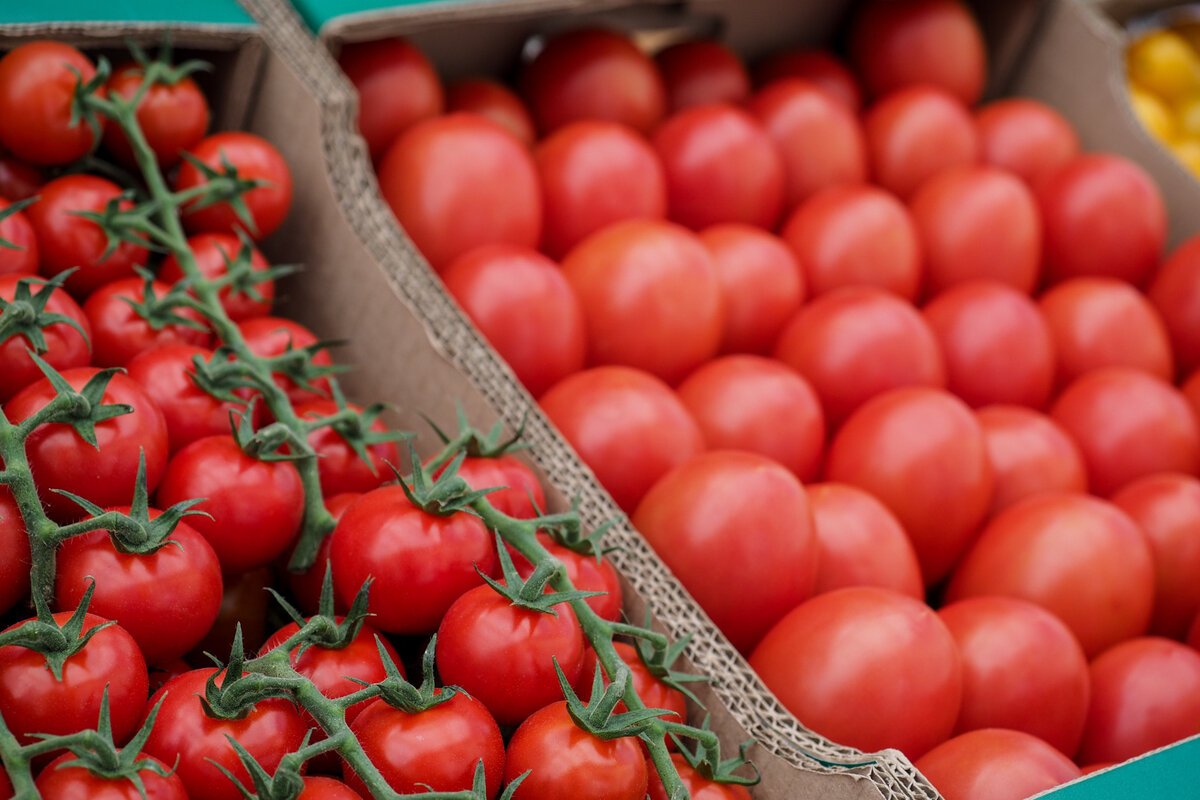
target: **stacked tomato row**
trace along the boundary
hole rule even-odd
[[[509,85],[474,77],[443,86],[433,66],[412,43],[395,39],[346,46],[339,62],[361,93],[360,127],[375,162],[382,193],[398,221],[453,294],[638,528],[785,705],[813,730],[860,749],[901,748],[949,798],[973,797],[973,780],[997,762],[1015,798],[1196,732],[1200,699],[1200,238],[1165,253],[1166,215],[1158,188],[1139,166],[1115,154],[1081,152],[1076,131],[1051,107],[1019,97],[980,104],[988,60],[977,20],[955,0],[866,2],[848,23],[844,49],[798,49],[748,67],[721,42],[685,40],[651,54],[624,32],[589,27],[547,37]]]

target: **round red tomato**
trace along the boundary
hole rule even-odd
[[[802,48],[787,50],[769,57],[756,65],[753,73],[757,85],[764,86],[778,80],[788,78],[802,78],[825,90],[855,115],[861,110],[863,103],[863,91],[857,76],[840,56],[823,47]]]
[[[258,316],[238,322],[238,330],[250,351],[261,358],[272,358],[280,356],[291,350],[300,350],[310,347],[319,341],[315,333],[299,323],[286,318],[271,316]],[[285,390],[293,406],[312,400],[326,397],[330,393],[328,379],[323,377],[312,381],[313,389],[307,389],[297,384],[284,374],[275,373],[275,383]],[[332,359],[327,349],[321,348],[311,357],[310,363],[315,366],[327,366],[332,364]]]
[[[184,76],[173,83],[157,82],[146,89],[138,103],[136,117],[139,126],[159,165],[165,168],[173,166],[180,161],[182,152],[191,148],[203,138],[209,125],[210,113],[206,98],[190,76]],[[140,64],[127,63],[114,70],[106,85],[108,94],[130,100],[144,84],[144,69]],[[104,144],[111,154],[127,166],[136,166],[136,159],[127,138],[118,124],[108,124],[104,132]]]
[[[1069,758],[1036,736],[1013,730],[990,728],[964,733],[947,741],[916,761],[915,765],[929,780],[946,800],[1022,800],[1081,776],[1081,771]]]
[[[982,162],[1011,172],[1034,188],[1049,174],[1075,157],[1080,151],[1078,137],[1072,126],[1058,111],[1042,102],[1027,98],[1013,97],[992,101],[977,108],[974,117],[979,140]]]
[[[499,490],[488,493],[487,499],[495,509],[511,517],[522,519],[532,519],[546,510],[545,493],[540,481],[533,469],[513,454],[505,454],[494,457],[466,457],[459,466],[458,473],[472,489],[480,490],[492,488]]]
[[[363,800],[363,796],[356,792],[343,782],[331,777],[316,775],[304,775],[303,780],[304,787],[295,800]]]
[[[5,613],[28,594],[30,586],[30,573],[31,563],[29,535],[15,500],[7,487],[1,487],[0,492],[0,614]]]
[[[234,168],[239,178],[260,181],[260,185],[244,193],[241,198],[250,216],[249,225],[239,219],[232,205],[225,201],[204,208],[184,207],[182,220],[189,233],[245,231],[252,239],[259,240],[269,235],[283,223],[292,202],[292,179],[290,169],[280,152],[268,141],[251,133],[236,131],[228,131],[209,135],[188,151],[192,157],[220,174],[228,174],[226,162]],[[190,162],[184,162],[180,167],[175,180],[175,191],[188,191],[209,182],[204,174]]]
[[[369,463],[357,453],[342,434],[334,426],[322,426],[308,433],[308,442],[317,455],[317,464],[322,494],[328,496],[351,492],[366,492],[395,478],[389,466],[399,464],[399,447],[395,441],[386,441],[366,446]],[[297,416],[306,423],[339,413],[338,405],[334,400],[318,399],[299,404],[294,409]],[[383,421],[377,418],[369,427],[369,433],[383,433],[388,430]],[[360,413],[363,408],[347,403],[347,409]]]
[[[445,103],[443,87],[434,67],[418,47],[401,38],[390,37],[376,40],[344,44],[338,56],[338,65],[358,91],[358,128],[366,142],[371,158],[377,162],[401,133],[416,122],[442,114]]]
[[[455,82],[446,88],[445,99],[446,113],[471,112],[491,119],[507,129],[525,145],[532,146],[537,138],[537,131],[531,113],[519,95],[505,84],[490,78],[467,78]]]
[[[723,43],[710,39],[695,39],[680,42],[665,48],[656,54],[655,61],[663,77],[668,100],[668,109],[673,112],[707,103],[722,103],[741,104],[749,97],[751,87],[749,75],[739,56]]]
[[[728,783],[719,783],[704,777],[684,759],[681,754],[673,753],[671,757],[677,773],[688,791],[691,800],[751,800],[751,795],[745,786]],[[662,783],[651,760],[647,759],[647,772],[649,776],[648,791],[649,800],[668,800]]]
[[[32,275],[37,273],[39,261],[37,239],[33,228],[28,219],[19,209],[18,210],[0,220],[0,241],[7,243],[0,247],[0,276],[12,274]],[[6,200],[0,197],[0,212],[4,212],[11,204]]]
[[[1200,365],[1200,235],[1188,239],[1173,250],[1157,269],[1145,294],[1161,317],[1181,373],[1189,373]]]
[[[206,320],[201,314],[189,308],[177,308],[168,313],[188,320],[201,328],[161,319],[149,319],[139,314],[132,304],[144,302],[146,283],[141,276],[114,280],[99,287],[89,295],[82,308],[89,320],[91,332],[92,364],[102,367],[123,367],[136,355],[155,346],[170,344],[186,344],[198,347],[208,347],[212,337]],[[171,289],[167,283],[155,280],[150,286],[154,296],[161,298]]]
[[[47,349],[39,356],[58,371],[89,365],[91,356],[88,343],[91,333],[88,319],[79,305],[63,288],[54,288],[44,306],[44,311],[51,314],[59,314],[74,320],[80,329],[64,322],[55,322],[42,329]],[[27,350],[32,344],[25,335],[17,335],[0,342],[0,402],[6,401],[26,386],[42,378],[43,374],[29,356]],[[31,296],[44,289],[45,279],[32,274],[0,275],[0,297],[10,304],[5,310],[5,314],[32,315],[35,310],[25,300],[21,306],[12,305],[21,281],[27,282]]]
[[[550,553],[562,563],[566,575],[577,590],[599,592],[603,594],[588,597],[585,601],[597,615],[603,619],[615,622],[621,619],[623,608],[623,591],[621,579],[611,560],[604,558],[598,561],[595,555],[581,553],[554,542],[549,534],[540,532],[536,535],[539,541]],[[534,566],[509,545],[509,552],[520,575],[527,579],[534,571]],[[584,670],[583,681],[587,682],[590,671]]]
[[[46,766],[37,777],[36,788],[42,800],[81,800],[86,797],[95,800],[189,800],[185,785],[178,775],[171,771],[171,766],[152,756],[140,755],[135,763],[147,762],[156,765],[160,771],[139,768],[140,786],[127,778],[108,778],[97,774],[82,766],[72,766],[67,763],[77,758],[73,753],[65,753]]]
[[[976,416],[982,429],[994,478],[994,485],[988,517],[994,516],[1027,496],[1046,491],[1087,492],[1087,475],[1082,456],[1076,444],[1064,430],[1044,413],[1026,407],[997,405],[977,409]]]
[[[0,59],[0,144],[23,160],[42,165],[64,165],[87,155],[96,144],[96,137],[88,123],[72,121],[72,107],[76,87],[94,78],[96,70],[89,58],[73,46],[59,42],[40,40],[21,44]]]
[[[189,237],[187,243],[198,271],[203,278],[212,281],[223,280],[228,273],[229,266],[242,252],[244,248],[249,248],[249,267],[252,272],[266,272],[271,266],[258,249],[242,242],[235,234],[220,232],[206,232]],[[254,317],[270,314],[275,294],[275,280],[253,282],[253,289],[227,286],[220,289],[218,294],[222,307],[231,320],[238,322]],[[164,259],[157,274],[158,279],[172,285],[183,279],[186,274],[173,252]]]

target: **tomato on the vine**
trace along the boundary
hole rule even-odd
[[[233,205],[226,201],[200,208],[194,203],[183,206],[182,220],[189,233],[245,231],[253,240],[260,240],[276,230],[283,222],[291,205],[293,185],[290,168],[275,146],[255,134],[238,131],[227,131],[210,135],[199,141],[188,151],[193,158],[220,174],[229,174],[230,166],[237,174],[238,178],[255,180],[261,183],[240,196],[251,219],[248,223],[238,218]],[[175,180],[175,191],[186,191],[210,182],[207,176],[193,163],[185,161],[180,167]]]
[[[8,487],[0,487],[0,615],[8,611],[30,591],[30,546],[28,533],[17,503]]]
[[[103,367],[123,367],[135,356],[153,347],[169,344],[185,344],[200,347],[209,347],[212,337],[207,321],[198,311],[184,307],[172,309],[170,316],[187,320],[190,324],[162,319],[146,319],[133,306],[146,300],[146,280],[139,276],[114,280],[100,286],[89,295],[82,308],[91,326],[92,365]],[[168,284],[156,280],[149,285],[153,296],[161,299],[169,290]]]
[[[540,481],[532,468],[511,453],[506,453],[495,457],[465,457],[459,466],[457,474],[464,479],[471,488],[477,490],[498,489],[487,494],[488,502],[497,510],[511,517],[522,519],[532,519],[546,510],[545,492]]]
[[[96,71],[90,59],[75,47],[61,42],[38,40],[16,47],[0,59],[0,144],[22,159],[39,165],[63,165],[81,158],[94,148],[97,136],[85,121],[72,121],[73,100],[76,88],[94,78]]]
[[[0,242],[7,243],[0,246],[0,276],[12,274],[32,275],[37,273],[39,261],[37,239],[33,228],[28,219],[21,211],[18,210],[0,220]],[[0,196],[0,212],[4,212],[12,204]]]
[[[65,322],[55,322],[42,329],[47,349],[39,354],[41,358],[59,371],[76,367],[86,367],[90,362],[91,354],[88,342],[91,332],[87,317],[80,306],[64,288],[52,289],[44,307],[46,312],[65,316],[75,321],[79,329]],[[0,342],[0,402],[5,402],[26,386],[42,378],[43,374],[30,357],[27,349],[33,345],[25,335],[18,335]],[[0,297],[11,303],[15,299],[19,284],[23,281],[28,283],[31,297],[44,288],[45,278],[32,274],[0,275]]]
[[[540,532],[536,535],[539,541],[550,553],[562,563],[566,575],[577,590],[602,593],[586,598],[586,602],[597,615],[603,619],[614,622],[620,621],[623,609],[623,591],[620,576],[609,558],[597,559],[596,555],[582,553],[555,542],[548,533]],[[527,579],[533,572],[534,566],[512,547],[508,547],[519,574]],[[584,680],[589,673],[585,669]]]
[[[93,772],[86,767],[67,763],[76,759],[74,753],[64,753],[46,766],[38,775],[35,784],[42,800],[81,800],[88,797],[97,800],[190,800],[185,786],[179,775],[172,771],[170,765],[150,755],[142,754],[135,761],[136,766],[145,761],[155,765],[159,770],[139,769],[138,774],[141,785],[126,777],[109,778]]]
[[[207,232],[188,237],[187,244],[198,272],[206,279],[213,281],[224,280],[229,271],[229,265],[237,259],[245,247],[249,250],[249,267],[252,272],[263,273],[270,269],[270,264],[258,249],[249,243],[244,243],[234,234],[222,232]],[[235,322],[270,314],[275,294],[275,282],[272,278],[253,282],[253,288],[236,290],[230,286],[221,287],[218,294],[222,306],[229,317]],[[157,274],[159,280],[172,284],[184,279],[185,272],[173,252],[164,259]]]
[[[160,166],[168,168],[180,161],[182,152],[191,148],[203,138],[209,125],[210,113],[206,98],[191,76],[184,76],[173,82],[159,81],[148,87],[140,99],[136,111],[136,118],[141,131]],[[131,100],[145,82],[145,69],[138,63],[127,63],[116,68],[107,81],[106,87],[108,94]],[[105,127],[103,141],[109,152],[119,161],[128,166],[136,166],[136,159],[128,139],[118,124],[110,124]]]
[[[690,800],[752,800],[749,790],[746,786],[730,783],[720,783],[704,777],[686,761],[681,754],[673,753],[671,757],[676,770],[689,793]],[[652,762],[647,758],[648,788],[649,800],[668,800],[665,790]]]
[[[260,358],[275,358],[293,350],[302,350],[318,343],[318,337],[305,326],[290,319],[273,316],[255,316],[238,322],[238,329],[247,347]],[[294,405],[329,396],[329,380],[323,376],[311,382],[312,389],[298,384],[285,374],[275,372],[275,383],[287,393],[289,401]],[[321,347],[309,358],[312,366],[327,366],[332,364],[332,357],[327,349]]]
[[[399,447],[395,441],[384,441],[366,446],[367,461],[360,456],[345,437],[332,426],[326,425],[309,432],[308,442],[317,455],[317,463],[322,495],[332,496],[349,492],[366,492],[394,479],[391,467],[399,464]],[[338,405],[334,400],[318,399],[298,404],[293,409],[297,417],[307,422],[335,415],[340,411]],[[377,419],[368,427],[370,433],[385,433],[388,429],[382,420]],[[347,408],[355,412],[363,411],[358,405],[348,403]]]

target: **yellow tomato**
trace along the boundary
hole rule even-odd
[[[1173,113],[1175,128],[1178,136],[1185,137],[1189,136],[1200,137],[1200,95],[1192,95],[1173,105]]]
[[[1126,65],[1130,80],[1152,93],[1169,102],[1200,92],[1200,57],[1183,36],[1171,30],[1160,30],[1146,35],[1130,45],[1126,52]]]
[[[1174,139],[1176,135],[1176,122],[1168,106],[1155,95],[1132,83],[1128,86],[1129,94],[1129,99],[1134,112],[1141,123],[1154,137],[1164,142],[1168,142]]]
[[[1196,177],[1200,177],[1200,138],[1188,137],[1171,144],[1170,148],[1177,159]]]

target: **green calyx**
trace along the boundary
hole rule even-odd
[[[435,668],[436,634],[434,634],[423,652],[422,661],[422,679],[419,686],[415,686],[404,678],[381,642],[377,639],[378,651],[385,670],[386,677],[374,686],[378,688],[379,696],[389,705],[410,714],[420,713],[448,701],[454,697],[458,689],[452,686],[446,687],[440,691],[436,690]]]
[[[132,308],[134,312],[154,330],[161,330],[170,326],[181,326],[207,332],[209,329],[207,325],[193,316],[186,316],[179,313],[178,309],[192,306],[192,299],[186,295],[186,288],[180,283],[173,286],[160,298],[154,286],[154,275],[140,266],[136,270],[144,280],[142,300],[122,296],[120,299]]]
[[[397,480],[408,500],[416,507],[427,513],[439,516],[450,516],[458,512],[476,513],[470,506],[475,502],[496,489],[474,490],[457,472],[466,455],[461,452],[449,463],[437,478],[431,481],[426,477],[426,472],[413,445],[409,441],[408,446],[412,471],[410,479],[406,481],[397,473]]]
[[[87,334],[79,322],[69,316],[45,310],[54,291],[62,286],[67,277],[77,269],[73,268],[60,273],[51,279],[31,278],[19,280],[12,301],[0,297],[0,343],[16,336],[24,336],[34,353],[41,354],[48,350],[48,344],[45,338],[44,329],[55,324],[66,324],[77,330],[87,341]],[[10,206],[6,211],[12,210],[15,206]],[[35,291],[34,286],[40,287]]]
[[[574,691],[555,658],[554,665],[567,705],[568,712],[577,727],[598,738],[606,740],[638,735],[644,732],[661,716],[674,714],[671,710],[659,708],[646,708],[616,713],[615,708],[623,699],[632,676],[627,666],[621,664],[606,687],[599,663],[594,672],[589,702],[585,704]]]
[[[715,782],[749,786],[760,782],[760,774],[756,765],[746,757],[749,750],[755,743],[754,739],[740,743],[737,755],[726,759],[721,758],[719,738],[711,735],[698,740],[695,749],[691,749],[673,732],[671,736],[684,760],[701,776]],[[706,716],[698,730],[702,733],[710,733],[708,716]],[[752,775],[740,775],[735,772],[748,767]]]
[[[667,686],[680,692],[702,708],[703,704],[687,685],[693,683],[707,682],[708,676],[689,673],[673,669],[674,665],[684,652],[691,638],[689,633],[677,641],[664,643],[659,637],[649,638],[634,635],[633,645],[640,659],[652,676]],[[649,630],[651,622],[649,612],[646,614],[645,629]]]
[[[78,606],[68,619],[60,626],[39,593],[33,593],[36,613],[35,617],[6,632],[0,634],[0,646],[20,646],[36,652],[44,656],[47,666],[57,681],[62,681],[63,668],[67,660],[84,649],[91,638],[105,628],[116,623],[108,621],[84,630],[86,614],[94,593],[95,583],[93,579],[89,584],[82,597]]]
[[[279,422],[271,423],[259,429],[254,429],[253,420],[257,397],[253,397],[243,412],[233,412],[239,421],[232,428],[232,435],[239,448],[248,456],[265,462],[278,461],[296,461],[312,457],[315,453],[304,436],[287,425]]]
[[[25,421],[22,426],[31,428],[47,422],[62,423],[71,426],[83,440],[94,447],[99,448],[96,437],[95,424],[122,415],[132,413],[133,407],[126,404],[102,404],[103,397],[109,381],[121,369],[111,368],[100,370],[85,383],[84,387],[77,391],[51,366],[31,350],[30,355],[57,393],[56,398],[39,412]]]
[[[213,168],[188,152],[183,152],[181,157],[204,176],[205,192],[189,204],[189,210],[196,211],[220,204],[228,204],[241,224],[252,234],[257,234],[258,230],[243,196],[253,189],[267,185],[265,181],[240,177],[237,168],[222,154],[220,170]]]
[[[221,250],[222,259],[226,267],[224,275],[213,281],[214,288],[228,291],[230,297],[246,296],[255,302],[264,302],[265,298],[259,290],[260,285],[297,272],[299,268],[297,265],[275,265],[264,270],[252,269],[253,244],[245,232],[239,228],[236,232],[241,244],[237,253],[232,259]]]
[[[369,468],[373,474],[377,474],[377,469],[368,452],[368,448],[380,444],[410,440],[413,436],[407,432],[395,431],[375,431],[370,428],[389,407],[383,403],[374,403],[361,410],[349,406],[339,386],[335,381],[332,385],[332,394],[337,410],[333,415],[307,420],[307,429],[311,431],[324,427],[331,427]]]
[[[283,644],[289,651],[296,648],[298,656],[311,646],[329,650],[343,649],[348,646],[357,638],[369,613],[368,608],[369,589],[372,579],[368,578],[360,588],[345,616],[339,620],[335,613],[335,598],[333,589],[331,566],[327,561],[319,602],[317,614],[307,618],[272,587],[266,587],[286,613],[297,626],[299,630]]]
[[[4,208],[0,210],[0,223],[26,208],[36,201],[37,196],[10,203]],[[21,251],[25,250],[24,248],[0,236],[0,248]]]
[[[491,578],[476,567],[476,571],[489,586],[515,606],[536,612],[558,616],[554,606],[599,595],[601,592],[576,590],[566,591],[546,591],[547,586],[561,568],[561,562],[551,557],[539,561],[528,578],[522,578],[516,569],[503,537],[497,532],[496,543],[504,581]]]
[[[460,403],[456,403],[457,424],[460,432],[452,438],[440,428],[428,417],[423,417],[438,437],[447,445],[453,445],[453,449],[461,452],[470,457],[485,458],[495,458],[528,447],[522,440],[527,417],[523,419],[516,432],[508,438],[503,438],[504,427],[502,422],[497,422],[486,434],[473,427]]]
[[[258,673],[244,671],[245,657],[240,623],[236,628],[228,663],[222,670],[219,658],[209,655],[219,668],[206,681],[204,695],[201,699],[202,708],[209,717],[220,719],[240,719],[245,717],[259,701],[281,697],[293,701],[293,691],[307,679],[297,676],[293,678],[278,678]]]

